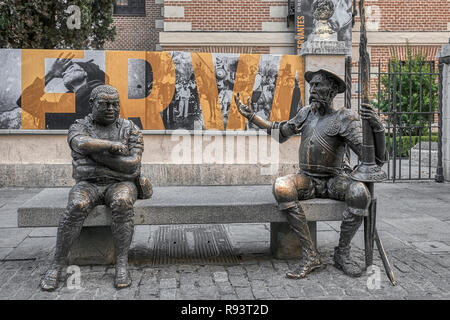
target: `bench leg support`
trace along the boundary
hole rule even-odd
[[[83,227],[79,237],[72,246],[70,264],[77,265],[106,265],[115,263],[115,253],[111,230],[109,226],[103,227]]]
[[[300,241],[296,235],[292,230],[287,222],[272,222],[270,225],[270,230],[271,234],[270,241],[271,252],[273,256],[277,259],[295,259],[301,257]],[[315,248],[317,248],[317,242],[316,221],[309,221],[308,225],[313,243]]]

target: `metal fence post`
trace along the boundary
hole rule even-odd
[[[439,80],[438,99],[438,159],[436,171],[435,182],[443,182],[444,180],[443,170],[442,155],[442,127],[443,123],[442,118],[442,111],[443,89],[443,71],[444,65],[443,61],[439,58],[438,71],[439,75],[438,76]]]

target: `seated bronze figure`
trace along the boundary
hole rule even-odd
[[[273,192],[281,211],[285,213],[289,224],[300,240],[302,248],[302,258],[297,268],[286,275],[290,278],[302,278],[312,271],[324,267],[313,245],[305,216],[300,201],[316,197],[340,200],[347,202],[347,208],[343,213],[339,242],[334,251],[334,265],[348,275],[356,277],[362,275],[362,269],[350,256],[350,243],[361,224],[365,213],[371,203],[371,195],[366,185],[362,182],[352,180],[349,176],[351,169],[344,159],[346,145],[350,147],[357,155],[361,156],[363,142],[362,125],[356,114],[348,109],[334,109],[332,102],[336,95],[345,91],[345,83],[339,76],[327,70],[321,69],[315,72],[305,72],[305,78],[310,86],[309,105],[302,108],[295,117],[287,121],[271,122],[258,117],[250,107],[250,99],[247,99],[247,105],[243,105],[238,94],[234,97],[240,113],[251,122],[270,133],[278,129],[278,142],[283,143],[293,135],[301,133],[301,143],[299,149],[299,173],[277,178],[273,186]],[[385,159],[385,143],[384,128],[375,111],[367,104],[362,104],[360,110],[361,117],[368,120],[373,132],[375,144],[375,153],[377,165],[381,165]]]
[[[133,206],[137,198],[150,198],[152,191],[150,181],[141,174],[141,159],[144,146],[142,133],[134,123],[120,117],[120,105],[119,94],[114,87],[107,85],[101,85],[92,90],[89,101],[93,111],[83,119],[76,120],[69,129],[68,140],[73,160],[73,177],[77,184],[70,190],[67,208],[61,218],[58,229],[57,236],[56,250],[53,262],[41,282],[41,289],[50,291],[57,288],[63,269],[67,265],[67,261],[72,244],[80,234],[84,221],[91,209],[100,204],[105,204],[111,209],[112,219],[111,227],[115,249],[116,264],[115,281],[115,288],[123,288],[131,285],[131,279],[128,269],[128,253],[132,239],[134,228],[134,215]]]

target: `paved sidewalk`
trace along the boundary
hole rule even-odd
[[[421,182],[417,183],[384,183],[376,185],[376,194],[378,198],[378,230],[399,284],[393,288],[386,276],[379,255],[375,252],[374,265],[380,268],[379,272],[354,279],[345,276],[332,265],[332,253],[338,239],[339,222],[318,223],[318,248],[324,261],[329,264],[326,269],[301,280],[291,280],[284,277],[285,272],[296,265],[296,260],[276,260],[271,257],[269,251],[269,224],[230,224],[225,226],[233,247],[242,257],[239,263],[233,265],[193,264],[152,266],[148,265],[132,265],[133,285],[129,288],[117,291],[113,287],[114,266],[81,266],[81,289],[70,289],[64,284],[55,292],[49,293],[40,291],[38,284],[50,262],[55,244],[56,228],[17,228],[17,209],[22,203],[41,190],[34,188],[0,188],[0,299],[188,299],[392,299],[450,299],[450,183]],[[158,226],[137,226],[132,246],[141,248],[147,246],[151,251],[155,231]],[[364,255],[362,230],[359,230],[353,242],[353,254],[362,264]],[[376,281],[378,274],[380,281]]]

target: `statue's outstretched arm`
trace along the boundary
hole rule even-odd
[[[309,113],[309,109],[303,108],[297,114],[294,118],[288,121],[282,121],[280,122],[276,121],[272,122],[264,119],[256,115],[256,113],[251,109],[250,104],[250,96],[247,100],[247,105],[242,104],[238,93],[234,97],[239,113],[246,118],[251,122],[255,124],[262,129],[266,129],[268,134],[272,136],[276,140],[281,143],[287,141],[291,136],[299,133],[302,131],[302,127]]]
[[[268,129],[272,128],[273,123],[258,116],[256,114],[252,109],[250,105],[250,97],[248,97],[247,101],[247,105],[245,105],[241,102],[240,97],[238,92],[234,97],[239,113],[248,120],[248,121],[253,123],[262,129]]]

